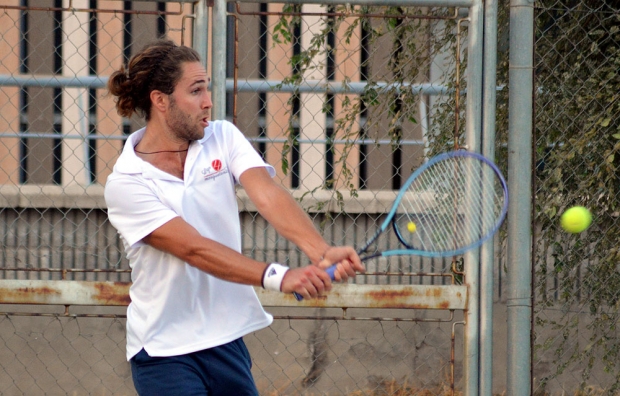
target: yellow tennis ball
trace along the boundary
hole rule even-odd
[[[410,221],[407,225],[407,229],[410,233],[414,233],[415,232],[417,228],[414,222]]]
[[[580,206],[576,206],[571,208],[570,208],[563,213],[561,217],[561,225],[564,230],[571,233],[579,233],[587,229],[590,225],[592,221],[592,216],[590,212],[587,208]]]

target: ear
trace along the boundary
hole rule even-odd
[[[152,110],[156,110],[162,112],[163,112],[167,109],[169,100],[167,95],[158,90],[153,90],[150,94],[150,98],[152,105]]]

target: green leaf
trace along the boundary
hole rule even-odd
[[[616,133],[618,134],[614,134],[611,136],[617,139],[620,140],[620,133]]]
[[[600,124],[602,127],[606,127],[609,126],[610,122],[611,122],[611,118],[606,118],[602,120]]]

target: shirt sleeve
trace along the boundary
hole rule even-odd
[[[157,229],[174,218],[179,216],[176,212],[162,202],[152,188],[135,176],[128,175],[114,178],[110,177],[106,185],[104,194],[107,207],[109,220],[125,240],[128,245],[132,246]]]
[[[275,169],[270,165],[265,162],[244,135],[231,123],[226,122],[223,127],[223,131],[229,154],[231,172],[237,182],[242,173],[251,168],[262,167],[266,169],[272,178],[276,175]]]

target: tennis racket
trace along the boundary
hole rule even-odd
[[[416,170],[407,180],[401,188],[386,218],[377,231],[358,251],[362,261],[380,257],[403,255],[414,255],[426,257],[445,257],[456,256],[480,246],[495,234],[506,216],[508,203],[508,193],[506,181],[497,166],[482,155],[461,150],[438,155]],[[369,248],[391,225],[402,247],[394,250],[367,252]],[[336,264],[325,270],[333,280]],[[294,293],[298,301],[304,299],[300,294]]]

